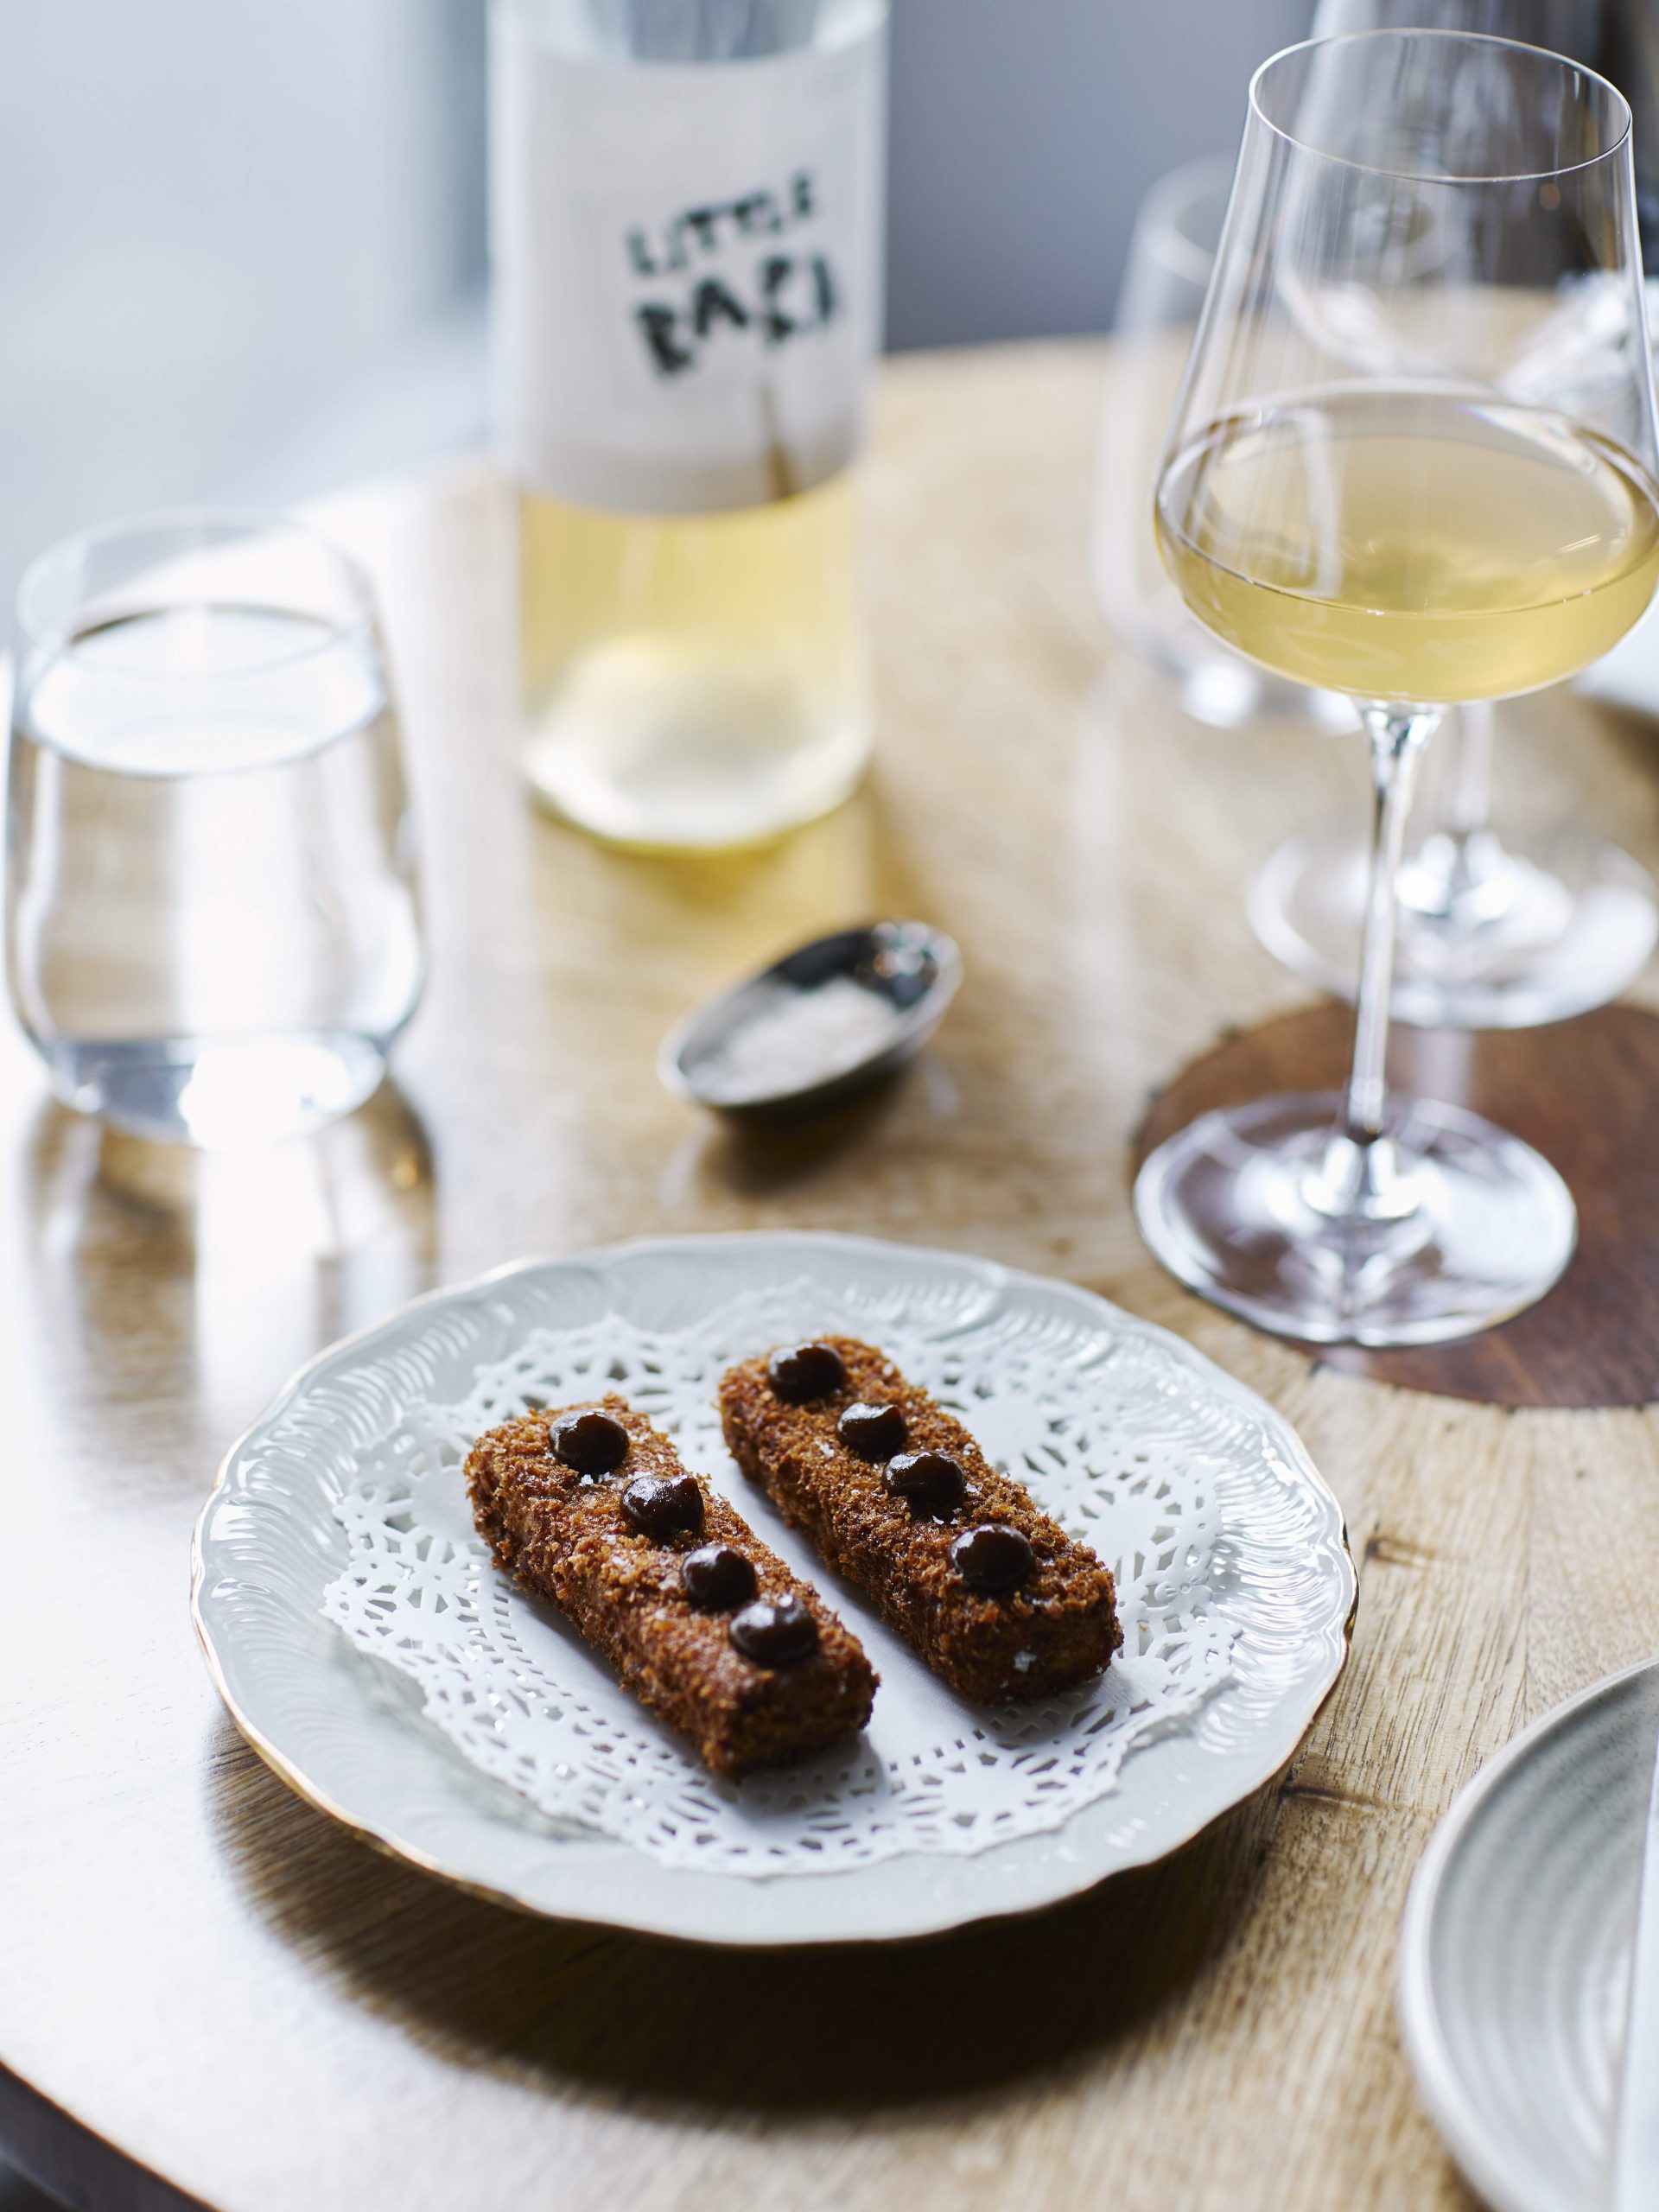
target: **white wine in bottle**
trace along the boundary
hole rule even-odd
[[[854,789],[869,753],[870,721],[857,546],[856,458],[876,326],[885,0],[690,0],[673,11],[600,0],[550,10],[529,0],[495,0],[492,141],[499,406],[507,462],[517,481],[524,768],[536,795],[552,809],[607,840],[652,849],[716,849],[762,840],[827,811]]]
[[[557,809],[612,840],[632,844],[719,848],[742,843],[816,817],[842,800],[861,776],[870,743],[862,620],[857,588],[855,481],[850,468],[810,491],[743,509],[665,517],[606,513],[523,492],[519,504],[522,677],[526,716],[525,766],[533,785]]]
[[[1446,391],[1368,387],[1315,391],[1212,423],[1170,460],[1160,483],[1155,520],[1163,556],[1192,610],[1225,641],[1293,680],[1390,703],[1446,703],[1500,697],[1545,686],[1573,674],[1611,648],[1646,606],[1659,579],[1659,496],[1641,467],[1617,446],[1548,411]]]

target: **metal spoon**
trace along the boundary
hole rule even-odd
[[[817,939],[709,1001],[669,1033],[658,1057],[658,1073],[669,1090],[727,1113],[755,1115],[824,1107],[894,1069],[917,1052],[936,1029],[961,980],[961,957],[952,939],[918,921],[885,921]]]

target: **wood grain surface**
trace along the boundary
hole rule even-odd
[[[1571,1188],[1579,1214],[1579,1247],[1563,1280],[1548,1297],[1509,1324],[1451,1344],[1380,1353],[1350,1345],[1321,1350],[1331,1364],[1405,1386],[1508,1407],[1638,1408],[1659,1399],[1659,1151],[1653,1141],[1659,1089],[1659,1016],[1640,1007],[1617,1004],[1546,1028],[1473,1035],[1396,1028],[1390,1040],[1389,1079],[1402,1090],[1466,1106],[1533,1145],[1556,1166]],[[1135,1163],[1202,1113],[1277,1092],[1339,1090],[1349,1069],[1353,1027],[1352,1009],[1327,1001],[1230,1037],[1179,1071],[1156,1099],[1137,1138]]]
[[[1527,1719],[1659,1642],[1659,1431],[1645,1412],[1506,1411],[1389,1387],[1255,1334],[1180,1292],[1139,1246],[1126,1198],[1132,1140],[1153,1092],[1211,1043],[1303,1001],[1248,933],[1243,885],[1276,838],[1363,793],[1359,746],[1274,725],[1227,735],[1194,726],[1109,645],[1085,583],[1086,512],[1104,353],[1048,346],[898,362],[885,372],[868,500],[881,736],[869,788],[840,814],[777,849],[715,865],[614,857],[530,811],[514,767],[505,507],[475,468],[340,502],[327,518],[371,562],[386,602],[427,847],[434,978],[391,1084],[362,1114],[302,1145],[200,1159],[110,1136],[51,1106],[24,1045],[0,1037],[0,1361],[7,1438],[0,1491],[0,2066],[149,2177],[95,2199],[84,2165],[59,2171],[83,2202],[136,2206],[161,2182],[222,2212],[663,2211],[1090,2211],[1121,2201],[1193,2212],[1466,2204],[1413,2094],[1391,2013],[1396,1926],[1412,1866],[1457,1786]],[[1344,1502],[1363,1579],[1353,1662],[1293,1770],[1175,1859],[1034,1922],[868,1955],[720,1957],[532,1923],[386,1862],[292,1797],[238,1741],[209,1688],[187,1617],[188,1532],[223,1450],[300,1361],[416,1291],[509,1259],[651,1232],[802,1224],[935,1242],[1076,1279],[1184,1333],[1283,1408]],[[663,1094],[652,1072],[660,1033],[697,996],[814,930],[880,912],[923,914],[960,940],[968,980],[929,1057],[888,1090],[823,1125],[746,1137]],[[1511,810],[1584,814],[1659,859],[1658,738],[1549,695],[1504,713],[1499,778]]]

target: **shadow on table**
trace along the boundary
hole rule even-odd
[[[1118,1877],[1089,1896],[1038,1916],[916,1943],[817,1950],[721,1952],[545,1923],[469,1897],[364,1847],[298,1799],[237,1742],[227,1723],[209,1765],[219,1824],[229,1857],[257,1909],[286,1940],[336,1971],[358,1999],[457,2058],[627,2095],[632,2105],[712,2102],[765,2113],[866,2109],[979,2091],[1073,2064],[1147,2024],[1234,1941],[1254,1904],[1274,1804],[1271,1793],[1251,1801],[1160,1866]]]
[[[701,1135],[695,1152],[697,1178],[738,1198],[761,1198],[804,1181],[860,1147],[878,1144],[908,1087],[919,1080],[921,1071],[912,1065],[887,1076],[828,1110],[763,1117],[715,1117],[707,1132]]]

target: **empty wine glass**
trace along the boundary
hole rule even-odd
[[[1165,433],[1208,285],[1231,186],[1232,162],[1218,156],[1185,163],[1152,186],[1137,213],[1113,321],[1113,344],[1098,439],[1091,558],[1098,604],[1122,642],[1175,683],[1184,709],[1197,720],[1218,728],[1235,728],[1262,711],[1304,719],[1322,730],[1348,732],[1355,727],[1351,706],[1336,695],[1289,683],[1232,651],[1193,620],[1160,558],[1151,524],[1154,475]]]
[[[1306,1339],[1402,1344],[1458,1336],[1507,1318],[1548,1291],[1572,1255],[1576,1217],[1561,1179],[1532,1148],[1460,1107],[1387,1095],[1384,1078],[1397,876],[1415,766],[1445,709],[1560,682],[1605,652],[1644,611],[1659,578],[1659,461],[1643,301],[1627,104],[1610,84],[1559,56],[1489,37],[1408,29],[1309,41],[1258,70],[1217,266],[1160,472],[1155,519],[1165,557],[1191,610],[1228,643],[1292,678],[1352,696],[1369,741],[1376,804],[1352,1071],[1344,1094],[1280,1096],[1204,1116],[1154,1152],[1136,1180],[1136,1213],[1151,1248],[1182,1281],[1263,1326]],[[1544,389],[1568,334],[1577,363],[1568,393]]]
[[[1659,893],[1649,872],[1619,846],[1587,825],[1567,820],[1531,829],[1519,843],[1505,840],[1492,823],[1493,710],[1490,702],[1466,702],[1446,719],[1437,807],[1430,827],[1405,857],[1399,875],[1400,917],[1391,1011],[1397,1019],[1427,1027],[1519,1027],[1563,1019],[1615,998],[1644,963],[1659,937]],[[1250,887],[1249,914],[1259,939],[1287,967],[1322,988],[1351,996],[1364,915],[1368,869],[1364,842],[1352,817],[1339,817],[1295,835],[1272,855]],[[1381,29],[1430,29],[1499,35],[1566,54],[1609,72],[1640,65],[1639,15],[1599,0],[1320,0],[1313,29],[1319,38]],[[1562,321],[1558,360],[1536,359],[1538,381],[1556,395],[1571,384],[1586,317],[1578,312]]]

